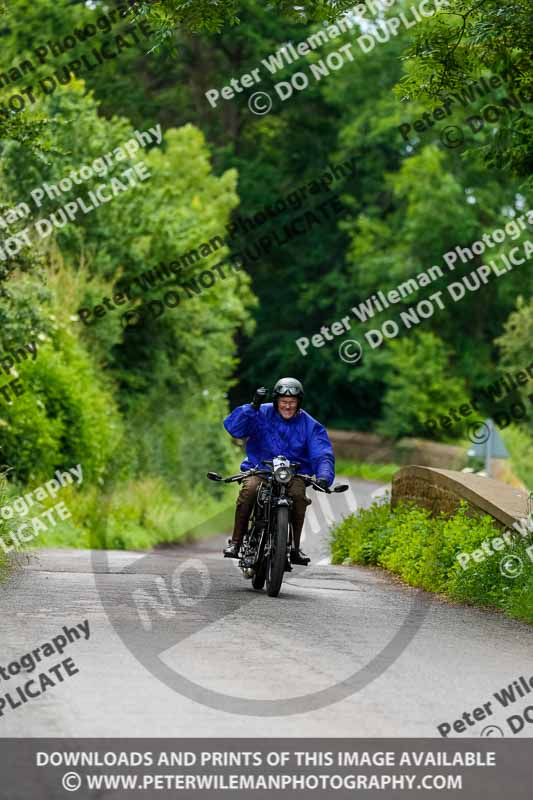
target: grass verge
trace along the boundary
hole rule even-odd
[[[30,506],[22,497],[31,489],[10,483],[0,474],[0,581],[9,574],[18,562],[21,554],[35,548],[62,548],[146,550],[161,544],[182,543],[231,530],[236,496],[235,488],[201,481],[203,473],[194,489],[177,489],[160,477],[146,477],[121,483],[108,492],[96,485],[84,485],[78,489],[69,484],[60,489],[55,498],[48,497],[40,503],[34,500]],[[61,519],[54,507],[59,502],[68,510],[69,518]]]
[[[386,463],[385,464],[360,462],[344,459],[336,459],[335,470],[337,475],[346,477],[359,478],[365,480],[389,483],[392,479],[395,473],[401,468],[399,465]]]
[[[452,600],[474,605],[497,608],[513,618],[533,624],[533,563],[526,551],[533,541],[532,533],[525,538],[513,532],[512,544],[477,562],[471,559],[464,570],[457,561],[457,555],[462,552],[470,553],[481,548],[482,541],[501,536],[502,531],[490,516],[467,517],[467,506],[464,502],[455,515],[431,517],[428,510],[409,504],[398,505],[393,512],[387,504],[376,504],[347,518],[332,530],[331,550],[333,564],[366,564],[384,567],[397,575],[408,584],[444,595]],[[506,577],[499,566],[505,556],[519,557],[522,571],[515,577]]]

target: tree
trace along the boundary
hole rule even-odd
[[[508,367],[520,363],[527,365],[533,362],[533,300],[525,301],[523,296],[519,296],[516,303],[516,307],[510,315],[504,326],[504,333],[495,341],[501,348],[504,362]]]
[[[433,333],[417,332],[411,336],[390,342],[385,367],[388,373],[386,390],[383,403],[384,407],[383,418],[378,427],[379,433],[395,438],[403,436],[419,436],[427,438],[431,425],[440,415],[448,417],[450,408],[464,403],[467,397],[464,382],[454,375],[453,352]],[[456,425],[449,433],[450,438],[459,438],[465,434],[461,427]],[[443,428],[437,428],[437,436]]]
[[[511,93],[530,103],[533,96],[533,75],[531,69],[533,33],[533,19],[529,0],[450,0],[448,8],[426,24],[415,43],[406,53],[407,73],[401,84],[401,93],[407,97],[429,98],[435,104],[450,93],[463,90],[483,74],[507,71],[512,75],[509,88]],[[533,163],[533,120],[525,107],[508,111],[501,98],[497,103],[503,112],[496,128],[496,135],[486,148],[485,157],[487,164],[510,170],[523,179],[531,175]]]
[[[222,242],[230,213],[237,203],[235,171],[213,175],[209,152],[202,133],[192,126],[165,131],[162,145],[138,153],[136,162],[143,160],[150,180],[75,218],[39,243],[36,236],[32,248],[43,251],[43,270],[26,277],[15,271],[2,288],[2,348],[43,336],[48,354],[26,368],[27,398],[2,410],[0,446],[20,476],[28,476],[27,448],[45,441],[50,455],[42,461],[42,470],[76,452],[90,441],[85,432],[94,424],[93,439],[102,456],[94,472],[100,474],[111,462],[111,450],[99,446],[101,435],[116,444],[114,429],[119,422],[133,440],[119,454],[119,460],[130,461],[129,469],[158,473],[180,480],[180,473],[189,479],[213,459],[219,467],[229,459],[229,441],[219,422],[227,410],[226,395],[235,366],[233,337],[239,328],[249,326],[249,309],[254,301],[246,274],[227,267],[223,277],[213,269],[229,252]],[[27,199],[33,214],[25,222],[30,229],[37,218],[48,219],[77,196],[89,204],[89,192],[101,184],[109,184],[135,162],[132,158],[108,164],[99,157],[113,152],[134,135],[128,120],[117,116],[107,121],[80,81],[59,89],[36,109],[50,119],[47,132],[52,148],[63,157],[45,161],[19,143],[10,143],[2,159],[5,195],[12,204]],[[179,306],[148,317],[144,328],[124,327],[120,314],[129,306],[110,308],[103,318],[93,316],[91,324],[84,325],[76,312],[82,307],[92,308],[145,274],[145,288],[136,284],[137,303],[159,302],[171,288],[181,296]],[[43,197],[37,210],[29,192],[45,183],[52,186],[83,165],[93,165],[96,175],[57,197]],[[178,274],[168,270],[168,264],[219,236],[221,244],[198,263],[198,255],[184,263]],[[109,420],[105,425],[96,410],[106,405],[95,393],[82,388],[87,384],[99,386],[108,399]],[[192,290],[199,273],[205,273],[207,286]],[[23,419],[26,448],[16,449]],[[94,461],[94,455],[87,445],[82,460]],[[164,444],[172,437],[176,446],[173,451]],[[48,434],[43,440],[42,429],[48,421]],[[162,280],[153,278],[163,268]],[[43,448],[34,446],[36,458]],[[151,430],[149,442],[143,432]]]
[[[227,26],[234,26],[240,24],[243,3],[236,0],[221,0],[215,4],[207,0],[162,0],[147,9],[151,19],[158,25],[161,42],[166,42],[178,25],[194,33],[219,33]],[[264,9],[269,15],[305,23],[335,18],[340,12],[354,6],[350,0],[305,0],[296,4],[291,0],[270,0]]]
[[[518,399],[522,402],[525,416],[504,429],[504,438],[512,456],[516,472],[530,490],[533,491],[533,465],[531,455],[533,451],[533,417],[531,412],[533,395],[530,382],[533,366],[533,301],[519,296],[514,309],[505,324],[503,334],[496,339],[496,344],[501,348],[502,367],[516,375],[521,372],[523,381],[525,376],[528,380],[520,385],[516,393]]]

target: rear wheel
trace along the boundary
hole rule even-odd
[[[266,580],[267,586],[267,592],[270,597],[276,597],[280,590],[283,578],[286,563],[287,553],[287,545],[289,529],[289,510],[287,506],[279,506],[277,510],[276,525],[276,529],[272,539],[272,547],[267,560]]]

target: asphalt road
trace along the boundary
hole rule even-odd
[[[7,701],[0,717],[0,736],[93,736],[308,736],[354,737],[439,736],[436,727],[492,700],[492,714],[468,727],[461,736],[479,736],[490,724],[511,735],[506,718],[528,706],[527,696],[506,710],[492,696],[520,676],[532,676],[530,628],[493,613],[452,605],[402,585],[381,571],[328,564],[328,520],[367,504],[378,485],[351,480],[352,492],[337,496],[326,506],[310,491],[315,502],[306,522],[304,549],[314,558],[309,568],[299,567],[286,577],[279,599],[253,591],[234,563],[219,556],[225,537],[149,553],[40,550],[0,591],[1,634],[0,663],[3,668],[62,633],[62,628],[88,621],[90,636],[69,642],[62,655],[45,656],[33,673],[0,679],[0,705],[7,692],[64,659],[71,658],[79,672],[59,678],[40,695],[12,709]],[[532,736],[532,724],[526,724],[520,735]]]

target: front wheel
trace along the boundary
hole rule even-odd
[[[266,579],[268,596],[275,597],[279,594],[283,578],[286,563],[287,553],[287,545],[289,529],[289,510],[287,506],[279,506],[277,510],[276,527],[271,543],[271,550],[268,557],[267,564],[267,572]]]

